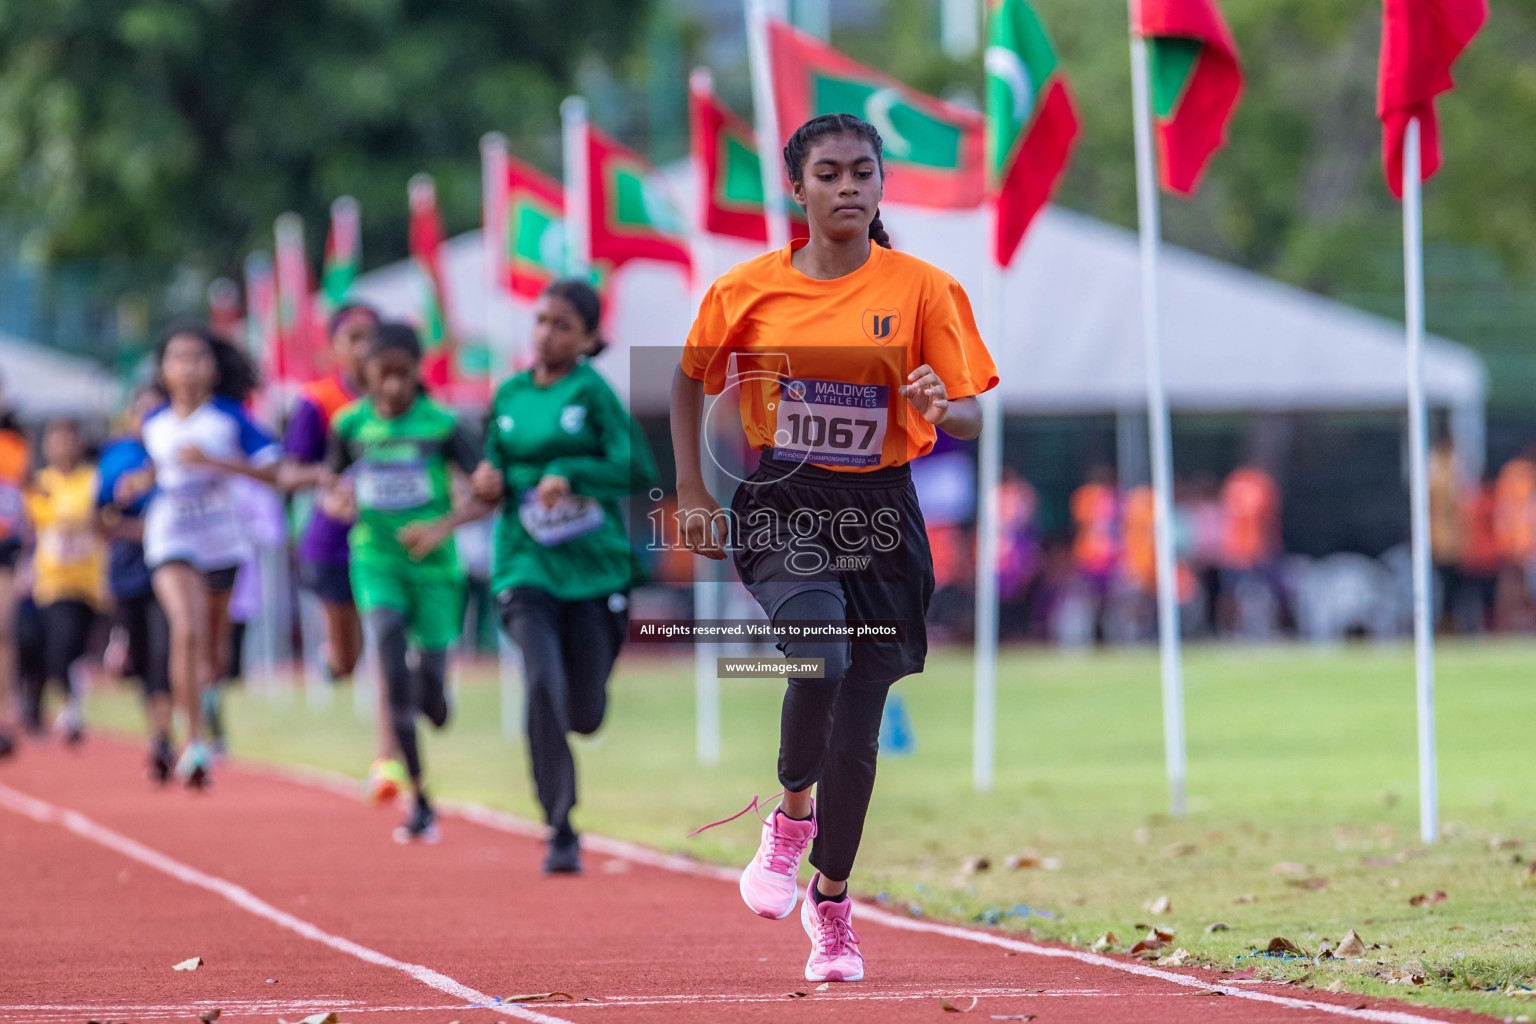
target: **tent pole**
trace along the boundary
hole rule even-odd
[[[1419,119],[1409,120],[1404,142],[1403,169],[1404,250],[1409,406],[1411,534],[1417,704],[1421,842],[1435,842],[1439,832],[1435,729],[1433,638],[1427,466],[1427,423],[1423,373],[1424,287],[1422,256],[1422,181]]]
[[[1168,777],[1170,814],[1177,819],[1186,814],[1186,769],[1181,648],[1177,595],[1177,577],[1172,545],[1172,464],[1169,407],[1162,378],[1157,265],[1160,242],[1158,186],[1155,177],[1148,51],[1144,38],[1132,35],[1131,51],[1141,257],[1141,289],[1154,505],[1154,529],[1166,768]]]

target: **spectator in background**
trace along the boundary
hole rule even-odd
[[[1217,609],[1222,597],[1221,576],[1227,533],[1226,512],[1219,495],[1218,485],[1213,477],[1201,474],[1192,481],[1185,510],[1188,541],[1187,557],[1201,594],[1204,618],[1200,632],[1214,637],[1218,630]]]
[[[1439,595],[1442,624],[1448,628],[1453,622],[1455,605],[1462,593],[1461,566],[1467,539],[1465,495],[1454,440],[1445,432],[1437,440],[1428,460],[1428,481],[1430,546]]]
[[[1094,634],[1101,639],[1103,635],[1103,615],[1111,583],[1120,558],[1120,506],[1114,470],[1103,464],[1090,469],[1087,481],[1074,492],[1070,500],[1071,515],[1074,523],[1073,558],[1077,579],[1086,586],[1093,604]]]
[[[1238,587],[1249,581],[1258,581],[1268,588],[1276,603],[1282,624],[1288,619],[1288,600],[1279,576],[1280,536],[1280,496],[1278,486],[1271,475],[1256,466],[1240,466],[1229,475],[1222,486],[1220,498],[1226,523],[1223,563],[1228,575],[1223,584],[1224,622],[1229,631],[1239,624]]]
[[[1498,626],[1494,616],[1496,589],[1501,562],[1501,556],[1495,528],[1495,513],[1496,501],[1493,481],[1490,477],[1477,486],[1466,489],[1463,498],[1465,505],[1466,540],[1462,550],[1460,568],[1468,596],[1465,607],[1474,610],[1469,619],[1462,623],[1462,628],[1473,633]]]
[[[1038,618],[1043,570],[1043,555],[1037,522],[1038,497],[1034,488],[1011,467],[1003,467],[998,489],[999,547],[998,557],[999,635],[1006,637],[1026,634],[1032,622]]]
[[[1526,628],[1531,619],[1529,588],[1532,581],[1531,563],[1536,554],[1536,449],[1529,447],[1499,471],[1494,486],[1494,531],[1504,565],[1501,571],[1500,617],[1506,626]]]

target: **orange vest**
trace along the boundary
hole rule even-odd
[[[335,415],[344,407],[356,400],[357,396],[347,385],[341,374],[334,374],[327,377],[315,380],[304,385],[300,392],[301,397],[313,404],[320,412],[325,425],[328,431]]]
[[[1113,570],[1117,556],[1117,502],[1113,487],[1088,482],[1078,488],[1070,499],[1071,510],[1077,529],[1073,545],[1074,559],[1079,569],[1093,574],[1106,574]]]

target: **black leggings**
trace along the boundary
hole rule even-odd
[[[42,607],[44,638],[44,666],[47,679],[59,683],[69,697],[75,696],[70,678],[70,669],[74,662],[85,654],[96,614],[92,606],[82,601],[62,600]]]
[[[408,659],[408,626],[404,613],[394,608],[377,608],[369,612],[368,619],[376,634],[382,670],[386,686],[393,730],[413,784],[419,788],[422,770],[416,731],[416,716],[423,715],[437,728],[444,726],[449,717],[446,689],[447,652],[443,650],[417,651],[417,663],[413,671]]]
[[[526,730],[535,789],[547,822],[563,835],[573,832],[568,817],[577,800],[576,769],[567,737],[569,731],[588,736],[600,728],[607,708],[607,682],[628,628],[627,595],[566,602],[539,588],[515,587],[498,596],[502,625],[521,652],[527,697]]]
[[[165,615],[153,593],[138,596],[117,598],[118,623],[124,627],[127,639],[126,675],[140,679],[145,698],[170,691],[168,667],[169,631]]]
[[[845,881],[851,875],[875,781],[881,719],[890,684],[843,682],[852,660],[849,641],[814,639],[782,642],[778,645],[789,659],[822,658],[824,663],[824,679],[789,679],[782,707],[779,780],[786,790],[798,792],[816,784],[817,833],[809,861],[830,881]],[[773,620],[805,620],[841,625],[845,620],[844,606],[837,596],[826,590],[806,590],[787,598]]]

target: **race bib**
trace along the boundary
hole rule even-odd
[[[55,565],[73,565],[89,561],[95,550],[95,535],[88,526],[72,526],[54,527],[41,532],[38,538],[39,551]]]
[[[356,480],[356,495],[359,508],[383,512],[401,512],[419,508],[430,503],[432,499],[431,482],[424,462],[414,461],[382,463],[370,462],[361,465]]]
[[[179,538],[192,539],[209,535],[220,529],[232,518],[225,493],[215,480],[201,480],[182,485],[165,492],[171,511],[171,534]]]
[[[889,386],[798,378],[787,378],[780,381],[779,400],[776,404],[774,446],[776,457],[825,465],[854,466],[874,466],[880,463],[889,417]]]
[[[538,500],[535,488],[525,492],[520,504],[519,518],[530,536],[542,546],[553,547],[601,528],[605,521],[604,511],[596,500],[588,496],[568,495],[552,508],[545,508]]]

